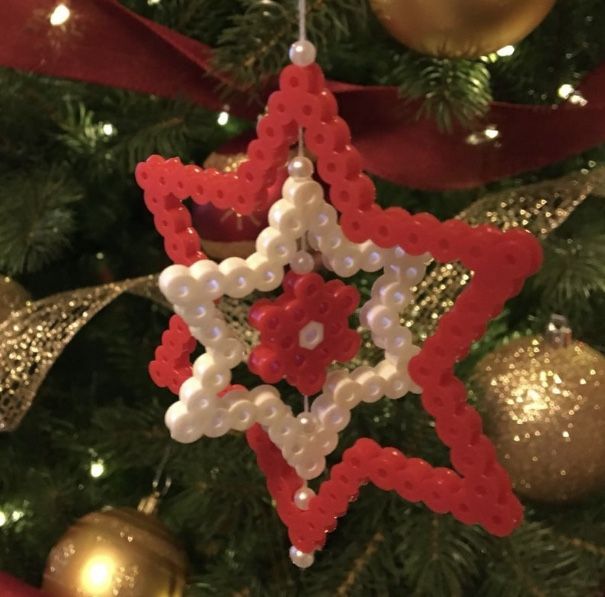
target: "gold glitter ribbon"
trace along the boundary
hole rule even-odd
[[[126,292],[137,294],[158,301],[164,301],[157,288],[157,276],[147,276],[99,286],[59,293],[37,301],[28,301],[24,307],[11,313],[0,325],[0,431],[14,430],[30,407],[40,386],[46,377],[50,369],[74,336],[102,309]]]
[[[478,200],[455,217],[473,225],[488,224],[504,230],[517,227],[525,228],[539,238],[544,238],[565,222],[572,213],[592,192],[602,188],[605,183],[605,166],[591,171],[584,170],[556,179],[490,194]],[[458,263],[435,264],[415,290],[416,299],[410,309],[402,316],[402,323],[411,328],[417,339],[423,341],[432,334],[441,316],[451,309],[457,297],[471,278],[469,272]]]

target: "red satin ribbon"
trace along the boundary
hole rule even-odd
[[[431,120],[415,120],[416,105],[403,105],[393,87],[361,86],[330,81],[330,88],[338,98],[341,114],[350,124],[356,146],[363,156],[365,170],[398,184],[425,189],[457,189],[473,187],[557,162],[605,142],[605,63],[588,76],[580,88],[589,105],[583,107],[571,105],[549,106],[511,104],[494,102],[485,121],[496,124],[501,135],[496,141],[473,146],[466,142],[468,130],[443,135]],[[210,48],[131,12],[114,0],[64,0],[71,10],[71,18],[61,27],[50,26],[49,16],[59,0],[3,0],[0,10],[0,65],[38,73],[95,83],[169,97],[185,97],[209,109],[219,110],[223,103],[217,88],[226,78],[210,68],[212,53]],[[252,119],[262,108],[262,104],[251,104],[245,93],[237,92],[230,99],[232,113]]]

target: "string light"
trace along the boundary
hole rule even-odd
[[[50,15],[49,19],[51,26],[60,26],[66,23],[71,16],[71,12],[69,8],[64,4],[60,2],[54,9]]]
[[[162,1],[160,0],[147,0],[147,4],[150,6],[159,4]]]
[[[103,133],[107,136],[111,136],[115,134],[116,130],[112,123],[104,123],[101,128]]]
[[[223,109],[223,111],[219,113],[218,117],[216,120],[221,126],[225,126],[229,121],[229,116],[228,107],[227,109]]]
[[[477,131],[470,134],[466,137],[466,142],[471,145],[480,145],[489,142],[493,141],[500,137],[500,132],[495,124],[488,124],[485,129],[481,131]]]
[[[16,509],[18,510],[14,510],[11,514],[11,517],[12,521],[16,522],[23,518],[25,516],[25,512],[22,510]]]
[[[497,56],[502,57],[509,57],[513,55],[515,51],[515,47],[512,45],[507,45],[503,47],[496,51]]]
[[[570,84],[566,83],[559,87],[558,92],[559,97],[566,100],[575,92],[575,88]]]
[[[99,459],[91,462],[90,467],[90,476],[94,478],[98,478],[102,476],[105,472],[105,465],[103,460]]]
[[[8,519],[6,514],[4,511],[0,511],[0,527],[2,527],[7,523]]]
[[[574,105],[581,106],[585,106],[588,102],[579,91],[576,90],[572,84],[566,83],[559,87],[557,92],[559,97],[565,100]]]

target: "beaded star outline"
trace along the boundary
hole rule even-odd
[[[203,435],[215,437],[231,429],[244,429],[293,544],[292,560],[306,568],[363,484],[369,482],[411,501],[423,501],[433,512],[450,513],[462,522],[481,525],[494,535],[508,535],[522,520],[522,507],[512,492],[511,482],[483,431],[479,414],[466,402],[467,391],[453,370],[508,300],[520,291],[526,278],[539,269],[542,254],[537,240],[521,229],[503,232],[489,226],[471,227],[457,220],[441,222],[429,214],[411,215],[402,208],[381,209],[375,202],[375,185],[361,170],[361,159],[318,64],[289,65],[281,72],[279,89],[269,98],[267,114],[257,123],[257,138],[248,145],[248,161],[229,175],[153,155],[137,167],[136,177],[173,265],[161,274],[160,287],[176,311],[149,368],[154,382],[180,396],[167,412],[166,421],[177,441],[194,441]],[[269,383],[284,376],[296,388],[301,382],[276,348],[283,339],[294,352],[320,353],[329,320],[313,309],[318,294],[340,304],[346,316],[356,305],[356,290],[343,284],[325,283],[308,270],[308,259],[297,250],[297,242],[305,233],[311,246],[324,253],[324,264],[342,278],[359,271],[385,270],[373,287],[371,299],[361,308],[360,319],[386,356],[376,367],[327,372],[321,396],[313,401],[310,412],[295,417],[272,386],[264,384],[252,389],[230,386],[230,369],[243,359],[242,345],[230,334],[213,301],[224,294],[242,298],[253,290],[268,291],[283,286],[280,298],[252,306],[251,321],[261,332],[261,342],[247,362],[252,370]],[[439,468],[363,437],[348,449],[315,494],[305,484],[325,469],[325,456],[336,447],[338,432],[347,425],[351,410],[361,401],[372,402],[384,396],[398,399],[409,391],[421,392],[422,406],[434,417],[437,435],[449,448],[453,469]],[[318,175],[329,187],[330,205],[324,201],[322,186],[312,179],[312,165],[302,157],[293,162],[280,200],[271,207],[269,225],[257,239],[256,253],[247,259],[230,258],[218,264],[206,259],[186,208],[181,203],[187,198],[244,214],[269,207],[267,189],[274,183],[301,128],[306,146],[315,156]],[[399,311],[409,300],[410,290],[421,278],[428,257],[443,263],[458,261],[473,272],[471,281],[420,348],[413,345],[408,330],[399,325]],[[356,342],[348,332],[337,352],[315,355],[302,365],[349,357]],[[207,349],[191,366],[190,356],[198,339]],[[271,326],[280,331],[287,322],[290,334],[272,335]]]

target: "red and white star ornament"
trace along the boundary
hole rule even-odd
[[[483,334],[487,324],[540,266],[541,250],[534,237],[520,230],[502,232],[487,225],[473,228],[455,219],[442,223],[428,214],[411,215],[401,208],[381,209],[375,202],[375,186],[361,170],[361,160],[320,69],[314,62],[315,50],[307,40],[294,45],[290,55],[294,63],[282,70],[279,89],[269,98],[268,113],[257,123],[258,138],[248,146],[248,161],[228,175],[154,155],[136,168],[137,180],[173,263],[160,275],[160,288],[176,311],[149,368],[154,381],[180,397],[166,412],[166,422],[175,440],[185,442],[224,435],[228,430],[244,430],[265,476],[279,516],[288,527],[293,563],[307,568],[363,484],[369,482],[413,502],[422,501],[435,512],[450,513],[463,523],[479,524],[498,537],[511,533],[522,520],[522,507],[512,492],[511,482],[484,433],[479,415],[466,401],[466,389],[454,372],[454,365],[468,354],[471,344]],[[306,484],[326,470],[325,457],[336,448],[339,432],[349,424],[351,410],[362,402],[401,398],[410,392],[420,393],[423,407],[434,417],[439,438],[450,448],[452,468],[438,467],[361,437],[329,471],[329,478],[314,492]],[[190,196],[196,204],[211,203],[220,208],[249,213],[269,207],[269,226],[258,235],[255,253],[245,259],[232,257],[217,263],[205,258],[188,212],[181,203]],[[430,258],[442,262],[458,261],[474,272],[470,283],[421,348],[413,344],[409,330],[399,324],[399,313],[412,299],[412,289],[421,279]],[[231,385],[231,370],[245,359],[244,347],[226,323],[215,303],[222,295],[241,299],[254,291],[266,292],[281,289],[276,298],[258,300],[249,311],[250,324],[260,331],[260,339],[247,358],[247,366],[266,383],[251,388]],[[357,289],[338,280],[325,281],[314,269],[306,243],[323,254],[324,264],[342,279],[360,272],[381,272],[358,316],[384,355],[376,367],[362,366],[350,371],[338,364],[354,357],[361,341],[348,320],[360,303]],[[267,194],[302,128],[306,145],[317,157],[317,172],[329,188],[329,204],[321,185],[313,179],[313,164],[303,156],[291,160],[281,199],[272,204]],[[272,384],[283,379],[305,397],[319,393],[309,408],[295,414]],[[189,358],[198,340],[207,349],[192,365]]]

